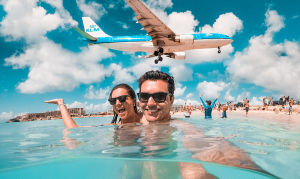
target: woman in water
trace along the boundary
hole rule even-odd
[[[205,109],[205,119],[212,118],[211,116],[212,110],[218,97],[217,95],[216,98],[213,103],[212,105],[210,100],[205,102],[208,104],[206,105],[201,97],[201,94],[199,93],[200,100],[201,100],[203,105]]]
[[[119,84],[113,88],[109,96],[108,100],[113,107],[114,112],[114,116],[112,121],[111,124],[104,124],[107,125],[111,125],[116,124],[118,116],[120,117],[119,124],[132,123],[140,123],[140,121],[143,115],[142,114],[137,112],[136,101],[136,96],[134,91],[129,85],[125,84]],[[68,128],[74,128],[78,127],[78,126],[72,118],[69,113],[66,106],[65,107],[64,100],[62,99],[54,99],[49,101],[45,101],[45,103],[49,103],[56,104],[58,105],[61,112],[62,118],[67,129]],[[90,127],[92,126],[87,126]]]

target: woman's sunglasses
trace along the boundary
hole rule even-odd
[[[128,95],[124,95],[120,96],[116,98],[109,98],[108,100],[111,105],[115,105],[116,103],[117,98],[121,103],[124,103],[126,101],[127,97],[131,97]]]
[[[150,93],[137,93],[138,97],[141,103],[142,102],[148,102],[149,99],[152,95],[152,99],[153,98],[155,102],[160,103],[164,102],[166,99],[167,95],[173,96],[172,95],[171,93],[157,92],[159,93],[148,94]]]

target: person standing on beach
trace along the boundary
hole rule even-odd
[[[249,101],[247,99],[246,103],[245,107],[246,105],[245,111],[246,109],[246,114],[248,114],[249,108]]]
[[[213,107],[214,106],[216,101],[218,97],[217,95],[216,98],[212,104],[211,105],[211,101],[210,100],[205,102],[207,102],[207,105],[206,105],[201,97],[201,94],[199,93],[200,100],[201,100],[203,105],[205,109],[205,119],[213,118],[211,116],[211,115]]]
[[[286,98],[286,104],[288,107],[289,103],[290,100],[288,95]]]
[[[233,103],[231,101],[229,105],[230,107],[230,111],[232,111],[233,107]]]
[[[292,107],[293,103],[293,99],[292,97],[289,101],[289,115],[292,115]]]
[[[222,114],[222,118],[227,118],[227,116],[226,112],[228,108],[226,106],[222,106],[222,112],[223,110]]]
[[[283,99],[283,105],[282,105],[283,107],[286,103],[286,97],[284,95],[282,99]]]

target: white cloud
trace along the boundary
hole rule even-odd
[[[118,21],[116,23],[122,26],[122,28],[127,29],[130,27],[124,22]]]
[[[13,112],[8,113],[6,112],[2,112],[0,115],[0,122],[4,122],[8,121],[8,120],[13,118],[14,116]]]
[[[175,85],[175,89],[174,94],[175,98],[176,98],[183,95],[186,89],[186,86],[182,88],[181,89],[182,85],[183,84],[178,83]]]
[[[4,10],[7,14],[3,19],[0,24],[0,32],[2,36],[7,36],[6,40],[18,40],[23,38],[30,42],[40,39],[43,36],[48,32],[56,29],[60,27],[64,29],[73,25],[79,24],[75,21],[74,21],[68,11],[64,10],[60,1],[45,1],[48,2],[52,2],[49,4],[59,7],[54,14],[47,13],[47,11],[42,7],[37,5],[38,0],[10,0],[0,2],[3,6]]]
[[[95,82],[101,82],[106,76],[110,76],[112,72],[111,69],[105,67],[99,63],[102,59],[110,57],[114,55],[106,49],[98,46],[91,46],[88,48],[82,48],[82,52],[75,53],[62,48],[61,45],[55,43],[47,39],[43,39],[40,43],[33,45],[25,50],[24,53],[17,55],[17,54],[5,59],[6,66],[12,65],[14,69],[19,69],[29,67],[28,79],[26,81],[19,83],[18,88],[21,93],[41,93],[59,90],[71,91],[82,83],[87,84]]]
[[[87,16],[92,18],[92,19],[96,21],[100,19],[101,17],[102,16],[107,13],[107,12],[104,7],[100,4],[94,1],[91,1],[87,3],[85,1],[87,0],[76,0],[77,5],[82,12],[83,12],[83,16]]]
[[[188,93],[190,94],[187,94],[185,98],[187,99],[191,99],[193,97],[193,93]]]
[[[176,34],[191,34],[195,32],[195,28],[199,23],[198,21],[194,19],[194,17],[191,12],[192,11],[188,11],[184,12],[178,12],[180,13],[175,12],[171,13],[168,17],[168,21],[167,24],[169,28],[173,30]]]
[[[224,99],[227,101],[234,101],[235,99],[232,95],[231,97],[230,90],[227,90],[225,94]]]
[[[109,4],[109,9],[111,9],[115,7],[115,5],[113,4]]]
[[[12,111],[8,113],[6,112],[2,112],[0,115],[0,122],[7,122],[8,120],[13,118],[17,116],[22,116],[26,114],[28,114],[28,112],[25,112],[14,114]]]
[[[76,101],[71,104],[66,104],[67,108],[84,108],[85,111],[89,113],[94,112],[92,113],[102,112],[106,112],[107,110],[112,108],[112,107],[107,100],[105,103],[101,103],[94,105],[93,103],[89,104],[86,102],[83,103]]]
[[[114,84],[125,83],[133,83],[136,78],[131,74],[131,70],[129,70],[125,68],[121,69],[123,68],[119,65],[115,64],[111,64],[110,70],[111,69],[113,71],[113,75],[115,78],[113,82]]]
[[[214,26],[206,25],[199,29],[201,33],[218,33],[225,34],[231,37],[233,37],[236,33],[240,32],[243,28],[243,22],[237,17],[232,13],[226,13],[219,16],[219,17],[213,25]]]
[[[200,79],[204,79],[205,78],[204,75],[203,75],[200,73],[195,73],[196,76]]]
[[[145,4],[149,7],[151,8],[165,10],[163,9],[170,8],[171,8],[173,4],[172,1],[173,0],[149,0],[146,2],[142,2]]]
[[[245,91],[240,94],[238,96],[236,101],[238,102],[242,102],[244,98],[245,100],[247,98],[249,101],[250,97],[250,92],[247,92]]]
[[[88,89],[86,94],[84,96],[85,98],[90,99],[104,99],[108,98],[109,93],[110,91],[109,92],[109,87],[108,87],[104,89],[100,88],[99,90],[94,89],[94,86],[92,85],[90,85]]]
[[[53,7],[59,8],[63,8],[63,4],[62,0],[41,0],[49,4]]]
[[[262,97],[256,98],[258,97],[254,97],[250,100],[249,105],[253,106],[251,105],[262,105],[262,102],[263,98]]]
[[[108,101],[104,102],[106,103],[100,103],[95,105],[91,104],[88,106],[86,108],[87,111],[93,111],[93,113],[98,112],[106,112],[107,110],[112,108],[112,107]]]
[[[265,20],[265,24],[267,28],[266,34],[268,34],[275,33],[279,31],[285,26],[284,21],[284,17],[279,15],[277,12],[278,11],[268,9],[268,10],[265,14],[266,18]]]
[[[186,100],[180,99],[175,99],[173,104],[176,105],[184,105],[186,102],[187,105],[191,105],[189,104],[194,105],[198,105],[199,107],[200,104],[201,103],[195,100],[189,100],[191,99]]]
[[[154,66],[154,63],[153,62],[151,63],[148,62],[148,63],[143,60],[144,61],[142,61],[136,65],[130,68],[130,70],[134,73],[137,78],[141,78],[139,77],[142,76],[145,72],[153,70],[160,70],[160,67]]]
[[[220,81],[215,83],[214,82],[210,82],[204,81],[205,82],[200,82],[197,86],[197,91],[198,89],[200,93],[202,97],[202,98],[209,99],[214,98],[212,99],[216,98],[217,95],[220,95],[220,92],[229,87],[230,83],[225,83]]]
[[[284,27],[283,17],[278,15],[277,11],[271,10],[266,11],[266,18],[265,22],[267,29],[265,34],[258,36],[253,36],[249,41],[250,45],[241,52],[236,52],[232,62],[228,64],[226,71],[230,74],[232,81],[253,83],[258,86],[261,86],[269,90],[278,91],[283,94],[292,96],[296,98],[300,99],[300,83],[298,82],[300,78],[300,51],[299,42],[291,42],[286,40],[282,43],[276,44],[273,40],[274,34]]]
[[[186,81],[193,80],[193,69],[191,68],[189,68],[184,65],[177,65],[179,66],[174,66],[170,67],[170,69],[169,73],[174,77],[177,82],[182,81]]]

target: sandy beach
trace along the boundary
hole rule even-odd
[[[282,107],[277,107],[269,106],[269,110],[249,110],[247,116],[245,110],[241,109],[237,109],[236,111],[232,110],[233,111],[227,110],[227,119],[240,117],[242,118],[246,118],[252,120],[265,120],[276,121],[276,122],[292,124],[300,125],[300,105],[294,105],[293,107],[293,111],[292,115],[288,115],[288,110],[274,111],[272,110],[279,109]],[[204,118],[204,113],[199,110],[195,110],[197,111],[192,111],[191,117],[200,116],[198,117]],[[221,111],[213,110],[212,113],[212,117],[218,118],[222,117],[222,113]],[[180,117],[180,118],[184,117],[184,112],[177,112],[173,114],[172,113],[172,117]],[[256,106],[254,107],[250,107],[250,109],[252,108],[256,108]]]

